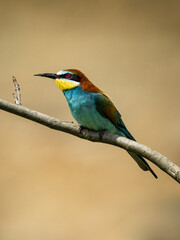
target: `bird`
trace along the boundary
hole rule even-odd
[[[136,141],[135,139],[128,130],[122,119],[121,115],[114,105],[109,97],[102,91],[91,82],[80,70],[74,69],[64,69],[66,70],[61,70],[56,73],[47,73],[37,74],[33,75],[43,77],[54,79],[55,83],[62,91],[66,99],[70,109],[71,113],[75,120],[79,123],[82,128],[87,128],[92,130],[101,132],[105,131],[109,133],[116,134],[131,140]],[[136,162],[142,170],[146,171],[150,171],[155,178],[157,178],[157,176],[143,157],[138,154],[128,151],[130,155]]]

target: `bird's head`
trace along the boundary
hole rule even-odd
[[[80,85],[81,80],[84,76],[85,77],[83,73],[77,70],[73,69],[69,69],[65,70],[61,70],[56,73],[57,74],[51,73],[35,74],[35,76],[47,77],[48,78],[54,79],[56,84],[62,91],[72,89]]]
[[[48,78],[54,79],[57,86],[63,91],[64,91],[76,88],[76,87],[81,86],[82,88],[82,90],[92,92],[102,92],[102,91],[98,89],[95,85],[91,83],[85,75],[80,71],[76,69],[68,69],[64,70],[61,70],[55,74],[53,73],[47,73],[39,74],[35,74],[35,76],[47,77]]]

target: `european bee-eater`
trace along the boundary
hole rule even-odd
[[[68,69],[66,70],[61,70],[56,74],[48,73],[38,74],[34,75],[54,79],[56,84],[63,92],[65,96],[72,114],[76,121],[83,127],[91,129],[97,131],[105,131],[125,137],[132,140],[136,141],[129,131],[127,129],[122,119],[120,114],[112,102],[106,94],[98,88],[91,82],[88,79],[81,71],[74,69]],[[148,170],[152,173],[155,178],[158,178],[154,172],[142,156],[136,154],[131,152],[128,152],[131,156],[144,171]]]

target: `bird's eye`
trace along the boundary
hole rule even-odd
[[[66,76],[66,78],[70,78],[71,74],[69,73],[67,73]]]

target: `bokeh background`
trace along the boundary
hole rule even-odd
[[[23,105],[63,120],[73,121],[64,96],[50,79],[33,77],[34,73],[51,72],[56,72],[61,69],[74,68],[82,70],[95,84],[109,95],[121,113],[126,124],[133,135],[141,142],[160,152],[178,164],[180,164],[180,37],[180,0],[174,0],[118,0],[93,0],[89,1],[81,0],[72,1],[66,0],[49,1],[45,0],[17,1],[8,1],[1,1],[0,8],[0,64],[1,68],[0,89],[0,98],[13,102],[12,94],[14,90],[11,78],[13,74],[20,83]],[[0,240],[54,240],[58,239],[67,240],[101,240],[155,240],[168,239],[175,240],[180,238],[180,191],[178,183],[151,163],[150,164],[159,177],[157,181],[149,173],[143,172],[124,150],[112,146],[85,141],[64,133],[55,131],[6,112],[0,110]]]

